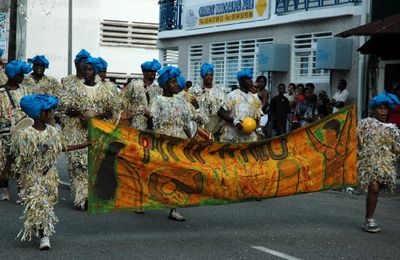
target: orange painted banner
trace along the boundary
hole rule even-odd
[[[99,120],[92,120],[89,132],[90,139],[98,142],[90,148],[89,155],[89,212],[107,212],[120,210],[157,209],[168,207],[179,207],[223,204],[253,199],[263,199],[338,188],[357,185],[357,169],[356,110],[354,104],[319,121],[288,134],[269,140],[251,143],[234,144],[228,143],[210,143],[193,140],[184,140],[162,135],[144,132],[125,127],[121,127]]]

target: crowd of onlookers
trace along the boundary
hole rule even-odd
[[[343,79],[339,80],[337,86],[338,90],[331,99],[325,90],[320,90],[317,96],[315,92],[315,87],[314,83],[300,84],[289,83],[287,87],[282,82],[277,86],[278,94],[269,100],[269,93],[265,88],[267,80],[265,76],[259,76],[254,84],[258,87],[258,96],[262,102],[263,106],[263,112],[269,116],[269,124],[265,127],[264,132],[268,138],[273,135],[281,135],[318,120],[336,111],[345,106],[349,93],[347,89],[347,82]]]

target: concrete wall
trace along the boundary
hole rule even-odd
[[[75,55],[80,49],[84,48],[88,50],[92,56],[101,56],[109,62],[109,72],[136,73],[140,72],[140,65],[143,61],[158,57],[158,51],[154,49],[153,50],[137,48],[100,46],[100,22],[105,19],[114,20],[145,22],[153,22],[158,23],[159,9],[157,0],[120,0],[116,1],[102,0],[81,1],[73,0],[73,54]],[[47,16],[42,14],[42,10],[38,1],[28,0],[27,10],[28,14],[32,8],[34,1],[35,5],[31,17],[28,21],[26,27],[27,31],[26,42],[26,57],[30,58],[37,54],[44,54],[50,60],[50,69],[45,73],[59,78],[63,77],[67,74],[68,54],[68,0],[57,0],[53,13]]]

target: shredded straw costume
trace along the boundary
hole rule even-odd
[[[221,87],[213,85],[211,88],[206,88],[202,85],[195,84],[192,88],[189,89],[189,92],[195,96],[203,113],[207,116],[207,122],[213,117],[219,121],[217,114],[218,111],[225,99],[226,95],[224,91]],[[204,63],[201,67],[200,73],[203,80],[207,74],[214,74],[214,65],[206,63]],[[202,127],[206,127],[203,124]],[[210,128],[206,130],[211,130]]]
[[[150,109],[150,104],[155,97],[164,93],[162,89],[155,80],[151,85],[146,87],[144,80],[138,80],[130,82],[127,90],[123,93],[122,102],[124,110],[133,114],[132,120],[130,123],[130,127],[145,131],[149,125],[147,124],[148,120],[144,113]],[[156,60],[146,62],[141,65],[142,71],[152,71],[157,72],[161,68],[161,64]]]
[[[241,120],[246,117],[250,117],[256,120],[260,119],[262,114],[261,107],[262,109],[262,104],[258,97],[250,92],[246,93],[240,89],[236,89],[228,94],[222,106],[222,108],[228,112],[230,116],[236,120]],[[235,126],[226,122],[225,122],[222,129],[221,141],[226,142],[252,142],[257,141],[257,134],[254,132],[250,134],[246,134],[242,132]],[[252,78],[252,71],[244,69],[246,70],[239,71],[237,75],[237,79],[239,80],[244,77]]]
[[[364,188],[375,181],[387,187],[391,192],[395,188],[396,174],[396,157],[400,152],[400,132],[395,124],[381,122],[374,118],[368,117],[360,121],[358,127],[358,169],[360,181],[360,185]],[[383,104],[392,104],[392,101],[387,97],[383,95],[379,95],[370,101],[370,109]]]
[[[104,113],[106,112],[113,113],[115,96],[114,91],[98,80],[95,86],[88,86],[80,81],[70,81],[68,84],[64,82],[66,90],[60,98],[60,105],[63,112],[66,116],[64,120],[64,126],[63,131],[69,143],[83,143],[87,141],[88,137],[87,126],[87,122],[80,119],[79,116],[73,117],[67,115],[67,111],[71,110],[80,111],[91,110],[97,113]],[[75,207],[84,209],[88,196],[88,159],[87,155],[88,151],[87,148],[81,150],[73,151],[68,153],[68,170],[71,181],[71,190],[73,195]],[[96,58],[90,58],[84,63],[91,63],[95,69],[98,65]]]
[[[58,189],[59,179],[56,167],[57,161],[65,146],[61,133],[55,128],[47,124],[45,131],[39,131],[32,127],[27,128],[17,132],[11,147],[13,153],[16,157],[16,168],[21,174],[19,182],[23,189],[22,196],[23,204],[25,208],[23,217],[24,221],[24,227],[18,235],[23,240],[31,239],[32,234],[39,235],[37,231],[42,230],[44,236],[48,237],[55,233],[55,224],[59,221],[54,212],[54,206],[58,200]],[[41,111],[57,108],[57,99],[51,96],[35,94],[23,97],[21,101],[21,108],[32,118],[38,118]]]
[[[61,91],[61,85],[58,81],[58,80],[53,77],[52,77],[45,75],[38,81],[35,80],[32,74],[31,74],[26,77],[25,77],[24,81],[21,85],[27,85],[27,86],[31,85],[32,90],[30,91],[31,93],[40,94],[46,94],[54,96],[59,96],[59,92]],[[49,68],[49,62],[45,57],[44,55],[38,55],[34,57],[33,57],[31,61],[32,64],[36,65],[42,65],[45,69]]]

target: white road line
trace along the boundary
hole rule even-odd
[[[267,248],[263,246],[251,246],[251,248],[267,253],[271,255],[273,255],[279,257],[283,259],[292,260],[300,260],[300,259],[283,253]]]

